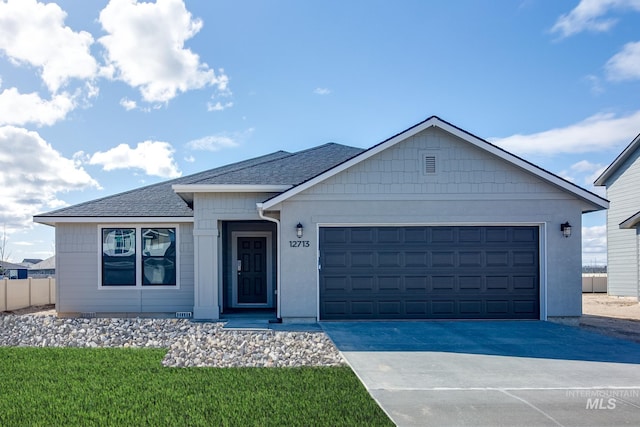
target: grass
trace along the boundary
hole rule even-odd
[[[136,426],[355,426],[393,425],[349,368],[165,368],[160,364],[166,350],[129,349],[22,348],[0,347],[0,425],[5,426],[107,426],[111,425]]]

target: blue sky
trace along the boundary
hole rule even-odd
[[[54,251],[54,229],[31,223],[34,214],[282,149],[291,152],[331,141],[366,148],[434,114],[577,184],[604,195],[591,183],[640,131],[640,0],[593,0],[571,1],[526,0],[388,1],[364,0],[315,2],[291,0],[270,1],[122,0],[64,1],[0,0],[0,181],[3,189],[0,222],[8,237],[7,250],[12,261],[49,257]],[[583,216],[583,264],[606,263],[605,216],[603,212]]]

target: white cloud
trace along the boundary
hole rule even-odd
[[[193,150],[212,151],[217,151],[226,148],[231,148],[236,147],[240,144],[235,141],[232,137],[224,135],[213,135],[190,141],[187,143],[187,147]]]
[[[605,66],[606,73],[608,79],[614,81],[635,80],[640,79],[640,42],[630,42],[625,45],[622,50],[609,59]]]
[[[113,71],[113,77],[139,89],[144,100],[148,102],[168,102],[180,92],[211,86],[217,86],[219,90],[226,90],[228,79],[222,70],[219,77],[204,63],[200,62],[199,56],[188,49],[183,48],[185,41],[196,35],[203,25],[201,19],[193,19],[191,13],[187,11],[182,0],[159,0],[155,3],[139,3],[135,0],[111,0],[107,6],[101,11],[99,20],[107,34],[98,40],[106,49],[106,61]]]
[[[223,104],[219,101],[214,104],[210,102],[207,105],[207,109],[209,112],[214,111],[222,111],[233,106],[233,102],[228,102],[224,104]]]
[[[239,146],[242,142],[250,137],[254,131],[254,128],[250,128],[239,132],[225,132],[214,135],[205,136],[205,137],[190,141],[186,145],[187,148],[192,150],[211,151],[218,151],[227,148],[233,148]]]
[[[586,30],[594,32],[604,32],[609,30],[617,23],[617,19],[605,16],[612,10],[617,9],[623,10],[630,9],[640,12],[640,0],[581,0],[577,6],[567,14],[560,16],[552,28],[550,32],[559,33],[563,37],[567,37],[581,32]]]
[[[602,85],[599,77],[594,75],[588,75],[584,77],[584,81],[589,85],[591,93],[594,95],[599,95],[605,92],[604,88]]]
[[[0,206],[0,224],[6,224],[8,230],[32,226],[32,216],[43,211],[66,205],[63,201],[58,199],[58,194],[90,188],[100,188],[99,184],[81,167],[73,160],[64,157],[35,132],[12,126],[2,126],[0,130],[0,187],[2,191],[3,200]]]
[[[582,160],[573,164],[572,164],[568,170],[564,170],[559,173],[560,176],[572,182],[576,182],[580,176],[582,185],[593,190],[593,184],[595,180],[604,170],[607,167],[598,163],[593,163],[586,160]]]
[[[323,88],[317,87],[318,88],[314,89],[313,93],[319,95],[327,95],[331,93],[332,92],[331,90],[327,88]]]
[[[519,154],[545,154],[597,152],[621,145],[627,144],[637,135],[640,128],[640,111],[628,115],[619,117],[609,113],[602,113],[594,115],[578,123],[562,128],[558,128],[528,135],[517,134],[504,138],[492,138],[491,142],[509,151]]]
[[[120,101],[120,105],[128,111],[135,109],[137,106],[136,102],[127,98],[122,98]]]
[[[142,169],[146,174],[166,178],[173,178],[182,176],[173,157],[174,150],[169,143],[160,141],[145,141],[137,144],[137,148],[132,148],[126,144],[121,144],[105,152],[96,152],[89,158],[88,163],[92,165],[102,165],[104,171],[109,171],[120,169]]]
[[[90,47],[93,43],[93,37],[86,31],[75,32],[64,24],[66,13],[55,3],[44,4],[31,0],[10,0],[6,2],[0,1],[0,51],[4,51],[10,60],[16,64],[27,64],[38,68],[42,79],[51,92],[55,93],[72,78],[85,79],[92,79],[98,71],[97,63],[90,53]]]
[[[606,225],[598,225],[600,226],[582,227],[582,249],[583,265],[589,265],[595,262],[598,265],[606,264],[607,250],[607,246]]]
[[[74,109],[76,105],[74,98],[66,92],[52,96],[52,100],[44,100],[36,93],[22,94],[15,88],[10,88],[0,92],[0,125],[24,125],[28,123],[32,123],[39,126],[46,125],[52,125],[58,121],[64,119],[68,113]]]

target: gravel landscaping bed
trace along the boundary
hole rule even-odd
[[[53,315],[28,315],[0,314],[0,346],[77,347],[169,348],[168,352],[163,361],[163,366],[178,367],[287,367],[310,366],[337,366],[345,364],[337,349],[323,332],[254,331],[223,330],[223,323],[197,323],[180,319],[104,319],[58,318]]]

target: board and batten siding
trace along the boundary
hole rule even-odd
[[[608,289],[609,294],[617,296],[627,296],[638,297],[640,284],[639,271],[640,256],[638,249],[637,229],[620,229],[618,225],[636,213],[640,210],[640,149],[636,149],[635,153],[627,159],[606,182],[607,197],[610,201],[610,206],[607,212],[607,255]]]
[[[569,221],[577,231],[581,229],[583,202],[537,177],[487,153],[441,130],[430,128],[280,203],[282,239],[281,268],[281,314],[283,318],[314,317],[317,312],[317,275],[309,273],[317,270],[317,231],[320,226],[361,224],[374,225],[539,225],[541,229],[542,265],[543,290],[547,299],[540,302],[549,317],[581,316],[581,233],[575,232],[569,239],[562,237],[559,224]],[[299,221],[305,226],[304,239],[310,242],[308,248],[291,246],[285,241],[295,240],[295,226]],[[436,174],[423,174],[421,157],[425,154],[436,157]]]
[[[100,255],[101,247],[100,243],[99,224],[70,224],[58,223],[56,227],[56,277],[57,283],[56,290],[57,312],[62,313],[170,313],[180,311],[193,311],[194,278],[193,267],[194,249],[192,224],[178,224],[180,276],[180,287],[175,289],[129,288],[99,288]],[[157,224],[160,228],[166,224]]]

